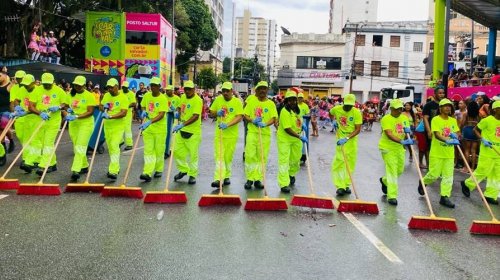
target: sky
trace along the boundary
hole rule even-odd
[[[253,17],[262,17],[268,19],[273,19],[277,21],[278,29],[278,42],[282,33],[279,27],[282,26],[293,32],[304,33],[327,33],[329,26],[329,12],[330,0],[234,0],[236,7],[235,17],[242,16],[244,8],[249,8]],[[419,20],[427,20],[428,6],[429,1],[423,0],[379,0],[378,15],[378,21]],[[232,6],[232,0],[224,0],[224,29],[223,56],[230,56],[231,30]]]

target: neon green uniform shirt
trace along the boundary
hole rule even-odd
[[[19,85],[20,84],[16,84],[12,86],[10,90],[10,100],[8,101],[12,102],[16,100],[17,98],[17,96],[21,90],[25,88]]]
[[[78,93],[73,96],[69,95],[70,99],[69,106],[73,111],[75,115],[79,115],[83,114],[87,112],[87,107],[90,106],[96,106],[95,98],[94,98],[93,94],[86,90],[84,90],[84,92],[78,94]],[[82,119],[79,121],[88,120],[94,120],[91,118],[84,118],[86,119]]]
[[[180,97],[174,94],[172,97],[167,96],[169,95],[165,95],[167,100],[167,108],[169,108],[168,112],[169,111],[171,111],[170,108],[172,105],[174,108],[178,108],[180,103]]]
[[[283,141],[292,142],[300,140],[284,131],[288,128],[290,128],[295,132],[300,135],[302,128],[302,118],[301,114],[297,114],[293,111],[289,111],[285,108],[283,108],[280,113],[279,117],[279,121],[278,134],[279,141]]]
[[[108,115],[113,115],[117,114],[122,110],[127,110],[129,105],[128,98],[123,94],[118,94],[117,96],[113,96],[112,94],[108,92],[104,96],[101,102],[102,105],[108,104],[109,106],[108,111]],[[105,120],[106,124],[112,125],[113,124],[121,124],[124,122],[125,118],[120,118],[122,119],[107,119]]]
[[[263,123],[267,123],[273,118],[277,118],[278,116],[276,107],[275,103],[268,99],[262,102],[257,99],[249,103],[248,102],[244,109],[244,114],[253,120],[257,117],[261,117]],[[253,124],[248,124],[248,133],[258,133],[258,127]],[[269,126],[261,128],[262,135],[271,135],[271,130]]]
[[[338,130],[339,137],[343,138],[349,136],[355,129],[355,125],[362,125],[362,117],[361,113],[358,109],[353,107],[349,112],[344,111],[342,104],[334,107],[330,111],[331,115],[335,116],[337,122],[339,127]]]
[[[151,120],[155,118],[162,112],[167,112],[168,110],[167,103],[167,99],[165,95],[161,94],[158,96],[153,96],[152,92],[147,92],[143,97],[140,106],[146,110],[148,114],[148,118]],[[166,114],[162,119],[151,124],[148,129],[150,132],[165,133],[166,129]]]
[[[24,86],[19,89],[19,90],[16,94],[16,95],[15,99],[19,101],[19,104],[23,109],[25,111],[29,114],[30,113],[28,107],[29,109],[30,96],[34,94],[38,87],[37,85],[35,88],[31,91],[33,92],[28,92],[26,88]]]
[[[36,103],[36,109],[42,112],[47,111],[49,107],[56,106],[61,106],[61,104],[67,104],[71,101],[68,100],[66,92],[59,87],[53,84],[52,89],[47,90],[42,86],[37,87],[29,96],[29,101],[35,103]],[[55,112],[50,115],[48,122],[52,123],[57,122],[61,122],[61,112]]]
[[[303,117],[307,115],[309,115],[310,111],[309,107],[305,102],[301,102],[303,103],[298,104],[298,106],[300,110],[300,116]]]
[[[232,121],[233,119],[239,115],[243,115],[243,105],[241,101],[237,98],[233,96],[230,101],[226,101],[222,95],[219,95],[214,101],[210,107],[210,111],[215,111],[224,110],[225,112],[224,117],[217,117],[217,124],[220,124],[221,122],[228,123]],[[228,137],[237,138],[239,129],[237,124],[227,128],[223,132],[223,136]],[[220,129],[216,128],[216,135],[220,134]]]
[[[180,104],[179,106],[181,111],[180,115],[180,119],[181,123],[182,123],[190,119],[193,115],[198,114],[198,119],[194,122],[182,128],[181,131],[196,134],[201,134],[201,116],[203,104],[203,100],[196,94],[191,98],[187,98],[185,94],[180,97]]]
[[[444,142],[439,140],[435,137],[434,132],[438,132],[444,137],[448,137],[452,132],[455,133],[459,131],[459,127],[455,118],[449,117],[445,120],[439,115],[432,119],[431,124],[433,135],[431,144],[430,157],[441,158],[453,159],[455,150],[453,145],[449,145]]]
[[[402,114],[396,118],[389,114],[384,116],[381,120],[382,136],[379,142],[379,149],[384,150],[404,150],[404,146],[399,143],[393,141],[386,135],[385,131],[389,129],[393,136],[394,136],[401,140],[405,139],[406,137],[404,130],[404,127],[409,127],[409,121],[407,117]]]
[[[477,126],[481,131],[481,136],[492,143],[492,145],[495,149],[500,151],[500,121],[493,116],[488,116],[480,121]],[[491,148],[486,147],[481,142],[480,151],[480,156],[483,156],[491,158],[498,158],[497,153]]]

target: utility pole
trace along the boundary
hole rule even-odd
[[[470,75],[472,75],[474,71],[473,59],[474,51],[474,37],[475,33],[474,26],[474,20],[471,19],[472,26],[471,35],[471,43],[470,60],[470,65],[471,63],[470,71]]]
[[[349,93],[352,93],[353,80],[353,76],[355,71],[355,60],[357,48],[357,43],[356,43],[358,32],[359,23],[357,23],[355,29],[354,43],[353,52],[352,62],[351,67],[350,76]]]
[[[235,1],[233,0],[232,3],[232,21],[231,40],[231,70],[230,68],[231,76],[231,80],[234,79],[235,75],[234,73],[235,61],[235,40],[234,36],[235,24]]]
[[[174,42],[175,22],[175,0],[173,0],[172,3],[172,14],[171,23],[172,27],[171,32],[171,39],[170,58],[170,83],[168,84],[174,85],[175,83],[174,78],[175,80],[174,71],[173,73],[174,65]]]
[[[449,75],[448,62],[449,40],[449,32],[450,16],[451,0],[446,0],[445,17],[445,26],[444,47],[443,64],[443,68],[442,85],[444,86],[445,92],[445,96],[447,96],[448,77]]]

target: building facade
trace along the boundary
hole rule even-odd
[[[419,100],[425,84],[425,66],[423,62],[426,56],[425,47],[427,36],[427,21],[408,21],[404,22],[374,22],[346,23],[344,29],[345,43],[345,54],[343,64],[347,79],[353,78],[352,92],[356,95],[358,101],[365,102],[375,97],[379,97],[381,89],[397,83],[408,84],[415,87],[415,99]],[[348,79],[344,84],[344,91],[348,93],[350,84]],[[356,55],[353,62],[353,52],[356,47]],[[349,74],[353,68],[354,76]],[[358,33],[355,37],[357,28]]]
[[[342,29],[347,22],[362,22],[364,21],[373,22],[377,21],[378,4],[378,0],[330,0],[329,33],[340,34],[342,33]]]
[[[216,27],[217,37],[214,45],[212,49],[208,51],[199,51],[198,56],[199,69],[206,67],[212,67],[217,75],[218,74],[222,73],[222,63],[223,41],[224,15],[224,0],[205,0],[205,3],[208,7],[214,23]]]
[[[250,12],[247,8],[244,12],[243,17],[236,17],[235,22],[235,43],[236,47],[235,52],[235,57],[253,58],[257,55],[258,62],[264,66],[266,70],[266,72],[273,76],[276,53],[276,47],[277,25],[275,20],[271,20],[258,17],[252,17]]]
[[[278,71],[278,85],[282,91],[290,87],[301,87],[308,96],[317,97],[340,95],[343,93],[344,81],[344,76],[342,70],[345,47],[345,41],[343,35],[330,33],[324,34],[302,34],[294,33],[291,35],[282,35],[280,46],[279,44],[281,54],[279,63],[281,67]]]

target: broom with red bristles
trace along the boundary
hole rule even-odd
[[[491,221],[474,220],[470,228],[470,233],[474,234],[483,235],[500,235],[500,221],[496,218],[491,209],[481,189],[477,180],[466,159],[460,146],[457,146],[459,152],[474,182],[483,202],[485,205],[492,219]]]
[[[341,145],[341,150],[348,175],[351,183],[352,189],[354,193],[356,199],[354,201],[340,200],[339,205],[337,211],[340,212],[354,212],[372,214],[378,214],[379,210],[376,202],[373,202],[360,200],[354,183],[348,162],[346,156],[343,145]]]
[[[48,184],[43,182],[44,179],[50,166],[50,163],[55,155],[58,146],[62,138],[64,132],[67,125],[68,121],[64,121],[61,131],[54,146],[54,149],[49,157],[41,177],[37,183],[26,183],[20,184],[16,194],[21,195],[60,195],[61,191],[58,184]]]
[[[129,160],[128,164],[122,184],[119,186],[105,186],[102,191],[101,194],[102,197],[121,197],[141,199],[143,198],[142,188],[138,187],[127,187],[126,185],[131,168],[142,132],[142,128],[136,137],[131,156]]]
[[[260,148],[261,154],[260,152],[261,160],[261,170],[263,178],[264,198],[249,198],[245,205],[245,210],[254,211],[272,211],[287,210],[288,208],[287,204],[285,199],[281,198],[269,198],[268,195],[266,183],[265,179],[266,177],[264,157],[264,151],[262,142],[261,129],[262,128],[258,127],[259,140]]]
[[[239,206],[242,204],[239,195],[227,195],[223,194],[223,184],[222,165],[225,164],[223,160],[223,141],[222,139],[223,135],[223,131],[221,128],[219,131],[219,173],[219,193],[215,195],[211,194],[204,194],[200,199],[198,205],[202,207],[204,206],[225,205],[230,205]]]
[[[66,185],[65,192],[102,192],[103,188],[105,187],[105,183],[89,183],[89,181],[93,167],[94,162],[97,150],[97,146],[99,142],[102,132],[104,120],[101,120],[96,140],[91,159],[86,177],[85,182],[80,184],[78,183],[69,183]],[[99,121],[102,115],[100,112],[96,120]]]
[[[412,216],[412,217],[408,225],[408,229],[415,229],[437,231],[442,231],[457,232],[458,229],[456,224],[456,220],[452,218],[437,217],[434,213],[428,194],[426,188],[420,168],[418,159],[413,146],[410,145],[414,162],[418,173],[420,182],[422,185],[424,191],[424,195],[428,207],[430,212],[430,216]],[[406,137],[410,138],[409,133]]]
[[[329,197],[324,197],[316,196],[314,190],[312,177],[310,164],[308,156],[308,149],[306,144],[304,144],[306,159],[306,163],[308,176],[310,195],[294,195],[291,201],[291,205],[305,207],[315,208],[330,209],[334,209],[333,198]]]
[[[170,155],[168,166],[166,182],[165,189],[162,191],[151,191],[147,192],[144,199],[144,203],[156,203],[165,204],[182,203],[186,203],[187,199],[186,195],[184,191],[170,191],[169,188],[173,159],[174,155],[173,154],[175,143],[175,137],[172,132],[172,143],[170,149]]]

